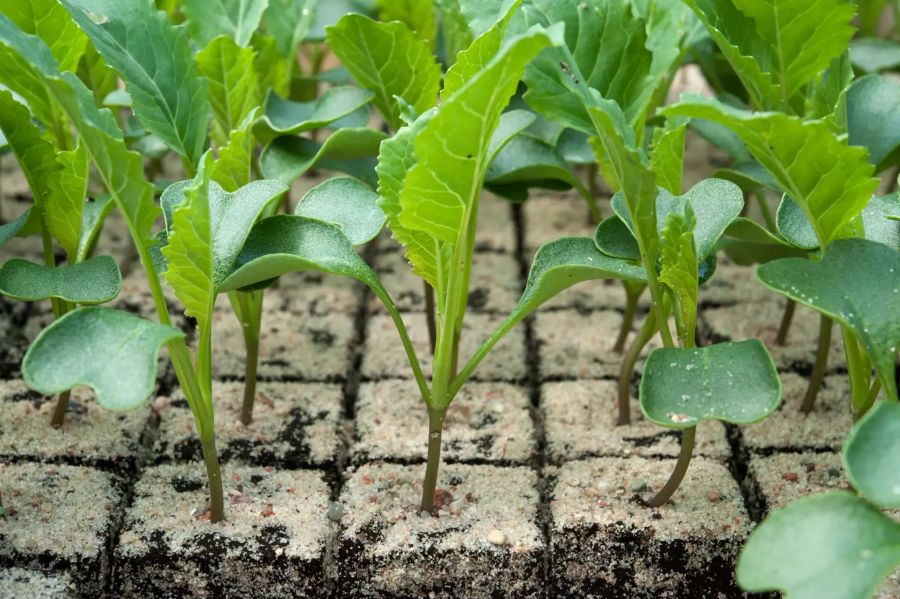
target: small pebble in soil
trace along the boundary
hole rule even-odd
[[[340,503],[335,502],[331,502],[328,506],[326,516],[327,514],[328,519],[334,522],[339,522],[344,514],[344,506]]]
[[[787,481],[794,482],[798,482],[799,478],[798,474],[794,472],[785,472],[783,473],[782,474],[782,478]]]
[[[607,494],[613,490],[613,484],[606,480],[598,480],[595,484],[597,490],[602,494]]]
[[[707,496],[708,501],[711,503],[716,503],[720,501],[721,500],[721,496],[718,492],[712,491],[710,491]]]
[[[505,544],[506,540],[506,535],[502,531],[494,529],[489,532],[487,536],[487,541],[491,544],[497,546]]]

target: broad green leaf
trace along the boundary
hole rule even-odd
[[[688,203],[683,214],[671,213],[666,217],[661,235],[660,272],[659,281],[669,289],[673,299],[673,309],[678,335],[681,340],[682,347],[691,347],[695,345],[699,279],[699,261],[694,242],[694,231],[696,221]]]
[[[866,162],[864,150],[850,146],[836,138],[827,124],[821,121],[807,121],[777,113],[754,113],[730,107],[713,100],[692,96],[686,98],[680,103],[664,109],[665,114],[703,118],[728,126],[741,138],[755,157],[775,179],[783,191],[799,203],[816,230],[817,238],[826,245],[841,235],[843,229],[862,211],[879,182],[871,177],[872,167]]]
[[[78,249],[82,236],[83,213],[85,205],[89,175],[89,157],[84,147],[79,143],[75,150],[61,152],[56,157],[62,168],[57,174],[57,178],[54,183],[55,191],[48,196],[44,206],[46,223],[49,231],[69,257],[74,259],[78,253]]]
[[[876,38],[855,39],[850,45],[850,55],[853,65],[860,70],[871,73],[892,70],[900,66],[900,43],[886,39]]]
[[[374,96],[369,91],[349,86],[330,88],[319,99],[309,102],[295,102],[283,99],[276,94],[270,93],[266,102],[265,113],[257,122],[253,132],[259,140],[264,145],[280,135],[292,135],[322,128],[368,104]]]
[[[522,201],[527,198],[528,189],[532,187],[560,190],[575,188],[583,197],[589,197],[590,193],[557,150],[541,140],[527,133],[523,133],[512,138],[496,156],[489,166],[485,179],[485,186],[495,193],[516,201]]]
[[[208,94],[213,116],[212,138],[220,145],[224,145],[232,131],[239,128],[246,117],[261,103],[263,98],[254,64],[255,55],[252,48],[238,46],[230,37],[220,36],[212,40],[196,57],[199,73],[208,79]]]
[[[35,301],[56,298],[76,304],[98,304],[110,301],[118,295],[121,287],[121,275],[116,261],[111,256],[98,256],[77,264],[50,267],[19,259],[13,259],[6,262],[0,268],[0,294],[24,301]]]
[[[813,82],[811,90],[807,97],[805,114],[806,118],[827,118],[834,122],[836,134],[842,134],[846,132],[846,120],[845,95],[848,87],[851,83],[854,75],[848,51],[846,51],[833,60],[829,68],[818,80]]]
[[[263,16],[264,25],[267,33],[274,37],[278,49],[282,56],[291,60],[296,60],[297,50],[309,31],[314,19],[318,0],[269,0],[269,6]]]
[[[270,0],[182,0],[182,10],[186,18],[187,26],[193,38],[202,46],[207,46],[215,38],[221,35],[227,36],[239,46],[243,47],[248,45],[253,34],[259,25]],[[282,17],[289,20],[289,14]]]
[[[146,128],[195,166],[198,162],[205,143],[208,114],[206,81],[198,76],[187,33],[184,29],[172,26],[166,14],[158,11],[148,2],[121,2],[117,0],[60,0],[109,65],[120,74],[133,101],[134,112]],[[105,17],[102,23],[95,22],[87,11]]]
[[[516,0],[458,0],[459,11],[465,19],[473,36],[477,37],[488,31],[500,19],[507,15],[512,7],[517,4]]]
[[[95,392],[98,403],[105,408],[118,411],[133,409],[146,402],[154,391],[157,381],[158,354],[163,345],[183,338],[185,334],[171,327],[146,320],[127,312],[101,307],[83,307],[68,313],[43,330],[28,350],[22,364],[23,379],[30,388],[47,395],[54,395],[82,385],[90,386]]]
[[[58,71],[55,58],[48,47],[38,37],[24,34],[4,13],[0,12],[0,34],[5,42],[0,47],[0,79],[5,89],[11,91],[24,101],[32,115],[45,126],[52,129],[58,120],[58,111],[44,86],[40,76],[28,63],[32,61],[38,61],[38,69],[46,68],[55,72]],[[39,46],[42,50],[38,53],[25,53],[21,47],[15,47],[6,42],[13,40],[22,40],[30,48]]]
[[[900,525],[863,500],[846,492],[831,492],[802,499],[772,514],[752,532],[739,558],[736,574],[739,583],[746,592],[781,590],[788,599],[867,599],[872,597],[879,585],[900,563]]]
[[[30,220],[32,223],[38,219],[34,215],[38,212],[33,208],[29,208],[15,219],[0,226],[0,249],[14,238],[18,236],[24,236]]]
[[[88,40],[84,33],[79,29],[63,6],[56,0],[0,0],[0,10],[25,33],[38,36],[48,45],[61,70],[75,71],[88,45]]]
[[[743,191],[750,191],[768,189],[780,193],[781,190],[778,184],[759,162],[751,158],[744,160],[732,163],[729,167],[717,169],[714,175],[717,178],[728,180],[740,186]]]
[[[309,190],[297,205],[294,214],[320,220],[338,226],[352,245],[360,245],[373,239],[384,228],[385,216],[378,204],[378,194],[359,180],[349,177],[335,177],[324,182]]]
[[[754,339],[740,342],[721,343],[700,348],[660,348],[653,351],[647,359],[640,385],[640,399],[641,409],[647,419],[661,426],[679,429],[690,428],[705,420],[718,420],[735,424],[747,424],[761,420],[774,411],[781,401],[781,385],[774,363],[762,342]]]
[[[439,49],[439,53],[442,63],[449,66],[453,64],[459,52],[471,44],[473,37],[465,18],[460,9],[458,0],[436,0],[436,4],[440,17],[440,37],[443,45]]]
[[[288,62],[278,49],[278,42],[273,36],[257,34],[253,36],[252,44],[256,51],[255,69],[259,77],[260,89],[264,94],[270,92],[286,97],[290,92],[291,74],[288,68]]]
[[[740,217],[732,222],[725,231],[724,238],[720,240],[718,247],[735,263],[744,266],[763,263],[776,259],[792,257],[807,257],[808,254],[789,243],[780,236],[772,233],[762,226],[751,219]]]
[[[421,39],[429,43],[432,48],[436,39],[435,24],[435,8],[432,0],[375,0],[380,21],[401,21]]]
[[[289,185],[311,168],[318,166],[325,169],[343,172],[353,175],[374,187],[373,169],[374,165],[374,157],[378,155],[380,144],[388,138],[380,131],[368,128],[351,128],[336,130],[320,144],[306,138],[289,136],[278,137],[264,149],[260,157],[261,170],[264,177],[281,181]]]
[[[737,135],[725,126],[702,119],[695,119],[689,120],[689,127],[710,143],[724,151],[737,163],[744,161],[752,161],[752,157],[746,148],[744,144]]]
[[[583,2],[560,2],[556,0],[530,0],[519,11],[527,27],[535,24],[550,25],[561,21],[565,27],[565,43],[562,47],[546,50],[528,66],[524,79],[528,89],[524,99],[538,112],[569,127],[593,134],[594,127],[585,107],[582,89],[586,86],[596,90],[604,98],[616,102],[621,108],[630,129],[640,129],[655,91],[655,78],[650,74],[654,56],[647,47],[647,22],[633,14],[631,3],[625,0],[591,0]]]
[[[677,195],[681,193],[686,129],[688,123],[676,124],[670,127],[655,129],[653,133],[652,148],[650,155],[651,168],[655,175],[657,184],[671,193]]]
[[[429,44],[418,37],[402,22],[381,23],[359,14],[345,15],[334,27],[327,28],[329,46],[360,85],[374,94],[373,101],[391,128],[395,131],[401,127],[400,108],[394,96],[402,98],[420,114],[435,105],[441,77],[441,71],[432,54]]]
[[[371,17],[374,11],[374,3],[370,0],[329,0],[318,2],[315,16],[306,39],[308,41],[323,41],[327,39],[326,32],[327,28],[334,25],[344,16],[351,13],[356,13]]]
[[[855,146],[862,146],[868,149],[870,162],[876,166],[877,173],[900,162],[900,112],[896,108],[900,103],[900,83],[886,76],[880,75],[869,75],[855,80],[846,93],[848,143]]]
[[[103,224],[115,205],[111,196],[105,195],[95,198],[89,198],[83,206],[81,232],[76,257],[77,262],[86,260],[95,247],[97,239],[102,229]]]
[[[864,231],[864,238],[900,250],[900,223],[890,220],[891,215],[900,211],[900,191],[884,196],[873,196],[861,213],[861,220]],[[793,246],[806,250],[814,250],[818,248],[815,232],[799,206],[788,197],[784,197],[779,207],[776,220],[779,231]]]
[[[776,214],[776,225],[780,234],[795,247],[806,250],[812,250],[820,247],[815,230],[798,203],[793,200],[788,196],[784,196]]]
[[[880,507],[900,507],[900,471],[897,467],[896,458],[900,445],[900,404],[893,402],[879,402],[860,421],[855,424],[844,446],[843,459],[847,475],[854,488],[864,497]]]
[[[105,63],[103,59],[90,42],[78,66],[77,73],[79,77],[94,94],[96,104],[102,104],[103,99],[118,89],[119,80],[116,72]]]
[[[262,220],[253,227],[242,250],[234,263],[234,270],[218,287],[221,292],[236,290],[276,278],[286,273],[300,271],[317,271],[354,278],[380,291],[384,291],[374,272],[357,253],[352,244],[337,225],[302,216],[292,215],[277,215]]]
[[[810,307],[848,326],[864,346],[876,369],[886,394],[897,400],[897,387],[894,377],[895,359],[900,339],[900,252],[876,242],[860,239],[843,239],[835,242],[828,247],[820,261],[794,258],[775,261],[760,266],[756,275],[767,287]]]
[[[228,143],[219,149],[217,159],[211,168],[210,178],[220,184],[225,191],[232,192],[249,183],[252,175],[252,169],[254,142],[252,131],[253,124],[261,110],[258,106],[247,114],[242,123],[232,130],[228,139]]]

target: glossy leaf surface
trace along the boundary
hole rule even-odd
[[[844,446],[843,459],[848,477],[854,488],[864,497],[880,507],[900,507],[900,470],[897,466],[896,456],[900,448],[900,404],[893,402],[879,402],[860,421],[855,424]]]

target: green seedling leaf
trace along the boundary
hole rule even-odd
[[[61,168],[54,183],[54,192],[49,195],[44,205],[46,227],[69,257],[76,257],[82,236],[83,215],[89,175],[89,157],[84,147],[79,143],[75,150],[61,152],[56,156]]]
[[[739,216],[743,206],[743,194],[737,186],[730,182],[717,179],[707,179],[698,183],[685,194],[676,197],[664,189],[658,190],[655,209],[657,217],[657,235],[662,235],[667,217],[672,214],[684,214],[688,205],[694,215],[695,223],[693,234],[697,255],[701,259],[712,253],[719,239],[731,223]],[[634,228],[624,196],[620,193],[613,197],[612,206],[620,221],[606,224],[609,219],[598,226],[595,238],[597,245],[603,252],[613,256],[631,260],[641,260],[634,234]],[[622,224],[631,237],[630,243],[622,230]]]
[[[900,471],[897,467],[896,457],[900,446],[900,403],[882,402],[877,404],[856,424],[848,437],[843,450],[843,459],[847,475],[854,488],[864,497],[880,507],[900,507]]]
[[[421,39],[427,42],[433,47],[436,38],[435,23],[435,9],[433,0],[376,0],[380,20],[385,22],[392,21],[401,21]]]
[[[836,241],[828,247],[822,259],[817,261],[794,258],[774,261],[760,266],[756,275],[767,287],[810,307],[848,326],[864,346],[877,371],[883,387],[888,397],[897,398],[897,386],[894,378],[895,358],[900,340],[900,276],[900,252],[879,243],[861,239],[846,239]]]
[[[739,186],[745,191],[751,191],[761,189],[769,189],[777,192],[781,191],[778,184],[759,162],[751,159],[733,163],[730,167],[717,169],[714,177],[731,181]]]
[[[818,248],[819,244],[815,230],[799,205],[788,196],[784,196],[776,213],[776,225],[780,234],[790,243],[799,249],[810,250]]]
[[[381,23],[359,14],[348,14],[327,30],[329,46],[360,85],[374,94],[373,101],[391,128],[396,131],[402,124],[399,105],[396,98],[400,97],[419,114],[435,105],[441,78],[441,70],[434,58],[429,44],[401,22]],[[432,9],[429,1],[427,8],[430,14]]]
[[[369,187],[360,181],[351,177],[336,177],[323,182],[307,192],[296,207],[294,214],[320,220],[338,226],[352,245],[361,245],[375,238],[384,226],[385,216],[378,204],[379,195]]]
[[[729,127],[742,139],[753,155],[773,177],[784,192],[798,202],[816,230],[817,239],[826,244],[839,237],[843,230],[863,209],[878,185],[878,180],[871,177],[873,168],[866,160],[865,150],[847,145],[835,136],[828,125],[821,121],[807,121],[777,113],[753,113],[727,106],[717,101],[694,96],[685,96],[682,102],[662,110],[666,114],[708,119]]]
[[[688,203],[683,214],[675,213],[667,215],[661,235],[660,275],[658,280],[671,291],[677,331],[683,347],[691,347],[695,344],[700,264],[695,246],[694,231],[697,223]]]
[[[513,0],[458,0],[458,10],[465,20],[472,35],[476,37],[480,36],[492,28],[495,23],[509,13],[513,6],[520,3]]]
[[[146,128],[192,164],[197,165],[205,143],[208,114],[206,81],[198,76],[187,33],[183,28],[173,26],[164,12],[156,11],[151,2],[121,2],[117,0],[60,0],[109,65],[119,72],[133,101],[134,113]],[[102,23],[95,22],[88,12],[105,17]]]
[[[754,339],[740,342],[722,343],[700,348],[660,348],[653,351],[647,359],[640,385],[640,399],[641,409],[647,419],[661,426],[679,429],[690,428],[705,420],[718,420],[735,424],[747,424],[761,420],[774,411],[781,401],[781,385],[774,363],[762,342]]]
[[[253,162],[254,140],[252,132],[252,126],[261,110],[258,106],[247,114],[243,122],[230,133],[227,144],[219,148],[218,157],[211,169],[210,178],[220,184],[225,191],[232,192],[249,183],[251,179]]]
[[[348,173],[374,187],[373,166],[381,144],[388,138],[384,133],[370,128],[351,128],[336,130],[321,144],[302,137],[286,136],[278,137],[264,149],[260,157],[261,170],[264,177],[281,181],[288,185],[314,167]]]
[[[318,2],[313,23],[305,41],[323,41],[327,40],[326,29],[334,25],[344,16],[351,13],[356,13],[372,17],[374,6],[371,0],[329,0],[325,2]]]
[[[284,274],[299,271],[315,271],[351,277],[379,290],[384,291],[374,272],[357,253],[352,244],[337,225],[302,216],[292,215],[277,215],[262,220],[253,227],[242,250],[234,263],[234,270],[219,286],[219,292],[232,291],[274,279]]]
[[[44,329],[27,351],[22,364],[23,379],[30,388],[47,395],[55,395],[81,385],[89,386],[94,390],[99,404],[108,409],[120,411],[134,409],[147,401],[156,387],[158,355],[162,345],[184,338],[184,333],[168,326],[152,322],[123,311],[100,307],[83,307],[68,313]]]
[[[807,257],[807,253],[788,242],[779,235],[775,235],[759,224],[749,218],[739,217],[729,225],[718,245],[733,262],[745,266],[762,263],[781,258],[796,257]]]
[[[0,226],[0,249],[14,238],[20,236],[26,236],[29,228],[40,226],[36,215],[37,211],[29,207],[26,211],[10,222]]]
[[[704,119],[691,119],[689,123],[689,127],[710,143],[726,152],[737,163],[748,161],[752,161],[752,157],[746,148],[744,144],[736,134],[726,127],[717,123],[711,122]]]
[[[256,57],[254,62],[255,68],[260,80],[260,89],[278,94],[284,97],[289,96],[292,78],[292,72],[288,67],[292,60],[296,60],[296,54],[292,54],[286,57],[279,52],[277,40],[270,35],[263,35],[257,32],[253,37],[252,44],[256,52]]]
[[[55,0],[0,0],[0,11],[4,14],[21,30],[25,33],[37,36],[47,44],[62,70],[75,71],[88,46],[88,38],[77,26],[63,6]],[[47,125],[52,121],[42,121]]]
[[[199,73],[208,79],[209,99],[213,115],[212,138],[220,145],[227,143],[230,132],[241,127],[242,122],[262,101],[262,93],[254,63],[255,56],[252,48],[239,46],[230,37],[220,36],[212,40],[196,57]]]
[[[900,44],[891,40],[878,38],[863,38],[854,40],[850,45],[850,56],[854,67],[863,71],[871,73],[893,70],[900,66]]]
[[[270,93],[266,102],[265,113],[259,120],[253,131],[262,144],[266,144],[279,135],[293,135],[321,128],[349,115],[370,102],[373,97],[372,92],[351,86],[330,88],[319,99],[309,102],[295,102],[283,99],[276,94]]]
[[[868,75],[853,82],[847,92],[846,100],[848,143],[855,146],[863,146],[869,150],[869,160],[879,172],[900,162],[900,111],[896,110],[896,106],[900,105],[900,83],[886,76],[880,75]]]
[[[98,237],[105,221],[115,205],[110,195],[90,199],[83,205],[81,235],[79,239],[76,257],[76,261],[81,262],[87,259],[94,248]]]
[[[846,492],[832,492],[802,499],[772,514],[752,532],[740,556],[736,573],[739,584],[746,592],[781,590],[788,599],[866,599],[872,596],[881,582],[900,564],[900,525],[863,500]]]
[[[889,215],[900,208],[900,193],[896,192],[886,196],[873,196],[861,213],[861,218],[865,232],[865,238],[900,250],[900,225],[889,220]],[[776,221],[780,233],[794,246],[806,250],[813,250],[819,247],[814,229],[797,203],[785,196],[778,209]]]
[[[838,57],[834,59],[826,72],[814,83],[806,101],[805,117],[810,118],[823,118],[834,123],[836,134],[842,134],[846,132],[846,117],[845,96],[848,87],[853,80],[854,75],[849,55],[849,51],[845,51]]]
[[[683,124],[654,130],[650,158],[651,167],[656,177],[657,184],[671,193],[677,195],[681,193],[686,128],[688,124]]]
[[[573,172],[566,161],[554,147],[527,133],[523,133],[512,138],[496,156],[489,166],[485,179],[485,186],[493,192],[516,201],[524,201],[527,197],[529,188],[536,187],[558,190],[574,188],[584,197],[590,197],[590,192]]]
[[[317,0],[269,0],[269,5],[263,16],[263,20],[266,31],[274,37],[278,49],[282,56],[295,61],[298,48],[308,33],[313,23],[318,2]]]
[[[77,264],[50,267],[19,259],[13,259],[6,262],[0,268],[0,294],[24,301],[36,301],[55,298],[76,304],[101,304],[112,300],[117,296],[121,288],[121,275],[116,261],[111,256],[98,256]]]
[[[182,10],[186,18],[187,26],[193,38],[202,46],[206,46],[215,38],[222,35],[227,36],[239,46],[243,47],[248,45],[254,32],[258,27],[270,0],[182,0]],[[290,19],[290,15],[284,14],[282,18]]]

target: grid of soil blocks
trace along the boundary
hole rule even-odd
[[[116,568],[114,574],[114,594],[125,597],[180,596],[237,597],[317,597],[326,595],[324,572],[326,547],[331,532],[327,516],[329,490],[321,474],[314,471],[295,471],[226,466],[223,470],[228,517],[225,522],[214,525],[204,518],[206,495],[202,469],[193,463],[184,465],[168,464],[147,469],[136,484],[132,505],[128,508],[116,552]]]

